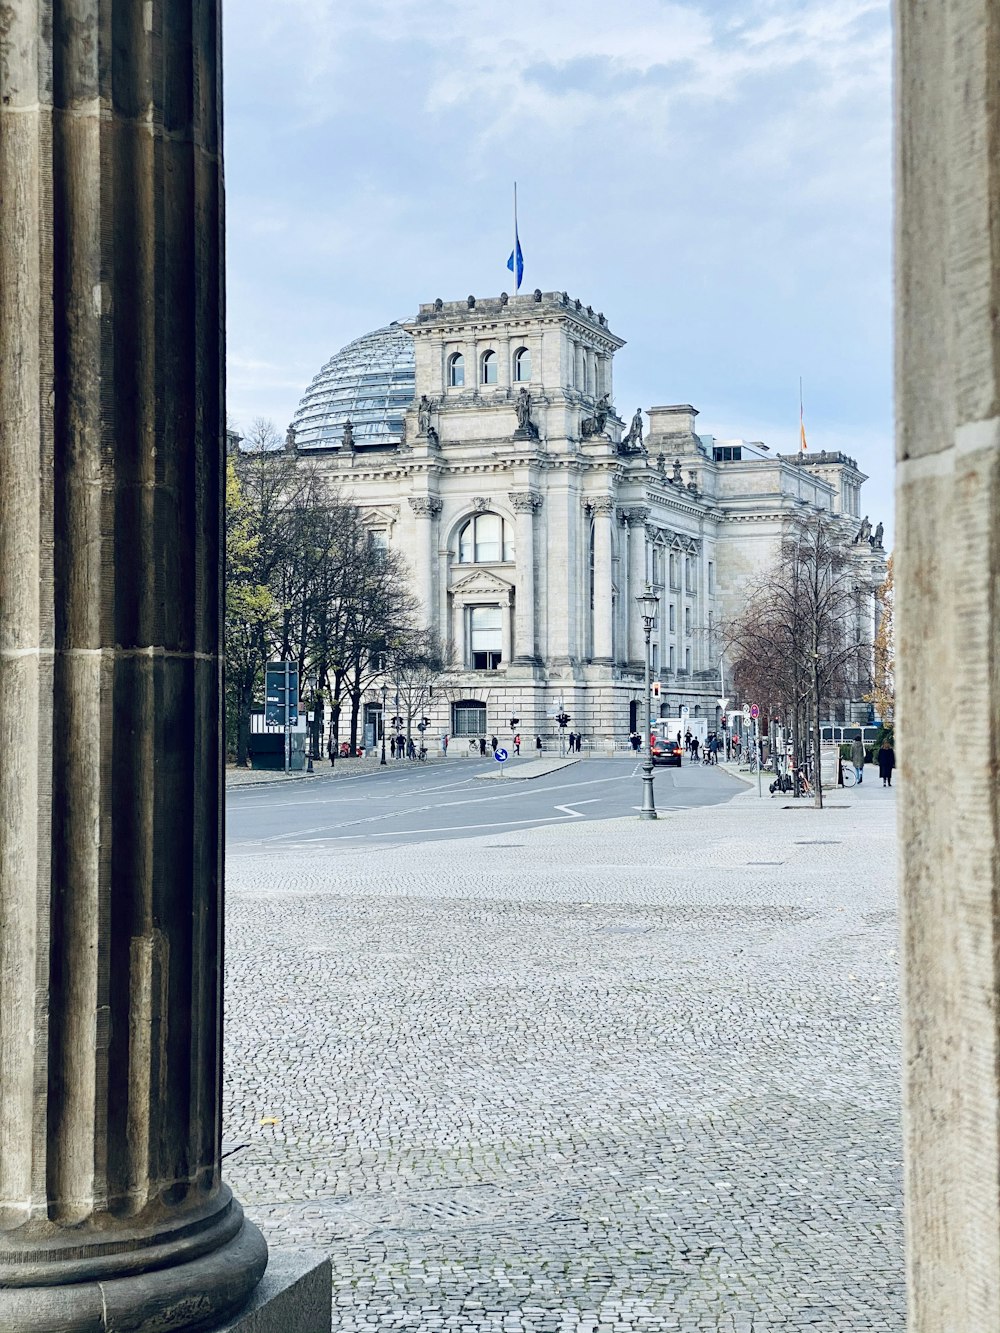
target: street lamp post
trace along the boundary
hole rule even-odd
[[[387,684],[381,685],[382,709],[380,718],[381,730],[381,751],[380,766],[386,766],[385,729],[385,720],[386,702],[388,690]]]
[[[645,643],[644,712],[642,735],[646,758],[643,767],[643,789],[640,819],[652,820],[657,818],[653,788],[654,769],[650,737],[651,706],[650,691],[650,642],[652,629],[655,622],[659,600],[659,596],[647,585],[645,592],[636,597],[643,624]]]

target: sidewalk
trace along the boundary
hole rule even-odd
[[[897,1333],[905,1325],[901,1201],[900,1074],[894,832],[896,792],[870,783],[833,794],[825,810],[743,788],[727,805],[666,811],[650,823],[634,818],[501,829],[481,838],[396,849],[301,852],[234,859],[228,866],[226,1140],[249,1145],[227,1161],[229,1182],[273,1245],[318,1245],[332,1255],[337,1326],[347,1332],[474,1329],[479,1333],[662,1333]]]

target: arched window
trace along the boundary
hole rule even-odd
[[[495,351],[487,350],[481,358],[481,383],[488,385],[495,385],[498,381],[498,359]]]
[[[508,562],[514,559],[513,535],[509,527],[500,516],[494,513],[480,513],[464,525],[459,535],[459,563],[474,564]]]
[[[525,382],[531,380],[531,354],[529,348],[521,347],[515,352],[513,366],[513,378],[515,382]]]
[[[448,359],[448,385],[451,387],[464,387],[464,358],[461,352],[455,352]]]

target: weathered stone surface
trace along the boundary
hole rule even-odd
[[[901,761],[902,897],[906,970],[904,1025],[910,1328],[921,1333],[1000,1327],[1000,1048],[997,1018],[1000,876],[998,773],[1000,723],[997,645],[1000,634],[1000,432],[996,318],[1000,205],[999,110],[995,89],[1000,40],[1000,6],[993,0],[899,0],[898,15],[898,98],[897,333],[899,555],[897,566],[898,755]],[[928,720],[943,708],[975,724],[961,735],[945,781],[927,759]]]
[[[220,20],[218,0],[39,0],[0,7],[0,786],[0,1326],[4,1333],[200,1329],[244,1305],[264,1269],[267,1249],[220,1179],[222,916],[220,689],[222,449],[224,419]]]
[[[329,1258],[315,1250],[275,1250],[270,1253],[267,1270],[245,1309],[230,1322],[218,1329],[216,1333],[330,1333],[332,1316],[331,1297],[331,1264]]]

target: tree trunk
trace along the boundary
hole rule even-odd
[[[357,744],[358,726],[361,698],[361,693],[358,689],[351,692],[351,714],[350,731],[349,752],[351,756],[357,756]]]
[[[814,763],[814,803],[817,809],[823,809],[823,797],[820,744],[821,735],[820,728],[821,688],[818,664],[814,672],[813,705],[813,741]]]

